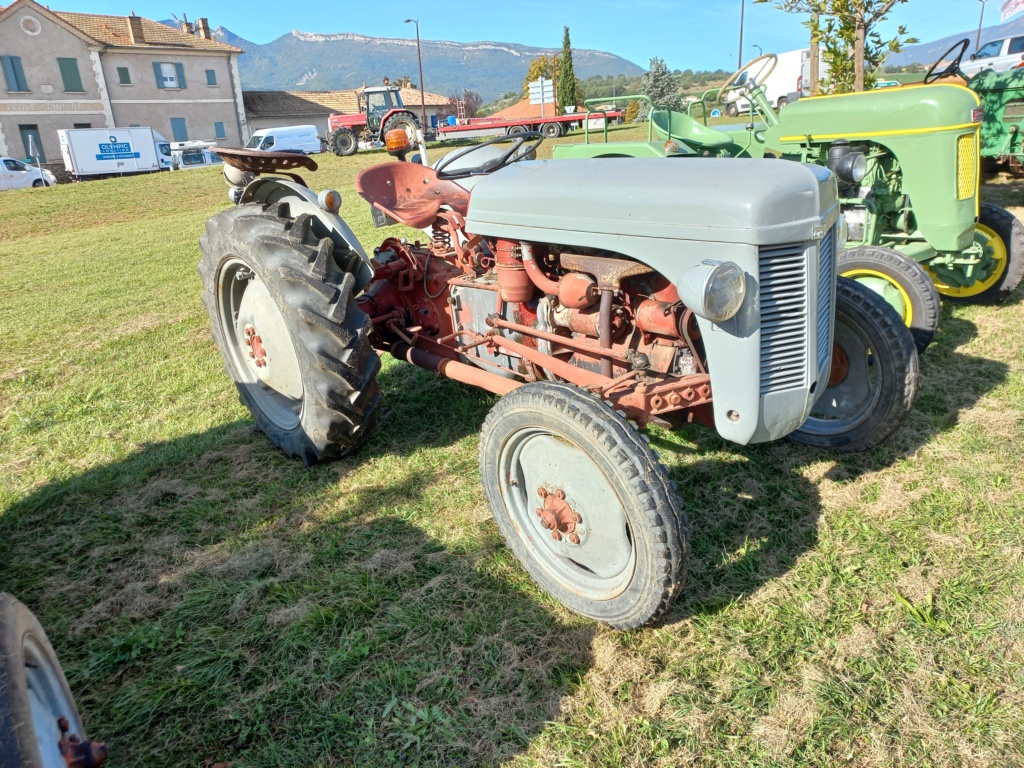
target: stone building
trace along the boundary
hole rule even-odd
[[[0,11],[0,154],[27,158],[32,151],[43,162],[61,161],[58,129],[148,126],[172,141],[207,139],[240,147],[249,137],[237,64],[240,49],[213,40],[207,20],[199,19],[195,35],[137,16],[113,16],[53,11],[31,0],[18,0]]]

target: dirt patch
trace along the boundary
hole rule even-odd
[[[373,574],[382,576],[391,577],[410,572],[414,569],[414,562],[411,556],[388,549],[382,549],[373,554],[368,560],[364,562],[364,567]]]

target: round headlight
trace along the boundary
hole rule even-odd
[[[746,279],[743,271],[736,263],[726,262],[715,265],[707,277],[704,287],[702,304],[705,318],[713,322],[722,322],[736,315],[744,301],[746,288]]]
[[[845,182],[850,183],[860,183],[866,175],[867,171],[867,160],[865,155],[860,152],[850,152],[842,158],[835,169],[836,175]]]

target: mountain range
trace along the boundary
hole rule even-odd
[[[930,42],[906,47],[903,52],[889,56],[885,61],[886,65],[904,66],[914,63],[929,65],[937,60],[956,43],[965,38],[970,40],[969,54],[975,51],[975,45],[977,37],[977,27]],[[1006,37],[1024,35],[1024,15],[1001,24],[982,29],[981,40],[982,45],[991,40]]]
[[[216,40],[241,48],[244,52],[238,59],[243,89],[255,90],[324,91],[356,88],[364,84],[379,84],[386,75],[392,79],[408,75],[414,83],[419,81],[416,39],[370,37],[351,33],[325,34],[293,31],[265,44],[255,44],[236,35],[222,26],[213,31]],[[486,103],[512,91],[519,91],[531,60],[542,54],[560,53],[561,48],[540,48],[511,43],[485,41],[468,43],[428,40],[421,40],[424,87],[429,92],[447,96],[467,89],[478,92]],[[573,48],[574,72],[582,81],[594,76],[638,76],[646,70],[624,58],[602,51]]]

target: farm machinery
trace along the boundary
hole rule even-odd
[[[333,114],[329,117],[327,142],[329,149],[339,156],[349,156],[357,153],[359,141],[382,141],[385,134],[394,130],[401,130],[406,133],[409,143],[415,143],[420,120],[403,104],[399,87],[387,85],[363,88],[357,95],[359,107],[358,114]]]
[[[486,499],[510,548],[538,584],[572,610],[621,629],[641,625],[662,614],[681,591],[688,532],[684,510],[665,468],[638,428],[652,424],[671,429],[698,422],[740,445],[794,437],[843,452],[868,449],[887,439],[905,418],[917,392],[917,355],[910,334],[886,302],[854,282],[836,278],[835,262],[844,234],[835,175],[814,165],[696,159],[677,167],[658,159],[568,162],[527,160],[544,136],[529,132],[498,148],[497,139],[453,152],[431,167],[398,160],[362,170],[355,190],[371,207],[377,226],[398,222],[426,233],[422,242],[389,237],[367,254],[340,215],[341,196],[335,190],[310,191],[296,171],[317,168],[308,156],[221,150],[234,206],[208,220],[199,267],[214,337],[243,402],[275,447],[310,464],[343,456],[360,447],[372,431],[380,394],[376,381],[380,352],[501,397],[490,410],[480,436],[479,463]],[[404,157],[401,131],[387,135],[389,152]]]
[[[556,147],[555,157],[619,157],[623,156],[781,158],[833,169],[840,184],[840,205],[850,233],[846,249],[840,256],[840,274],[856,279],[882,295],[910,327],[919,350],[926,349],[939,323],[939,295],[954,301],[988,302],[1008,297],[1024,276],[1024,229],[1010,213],[995,205],[979,202],[979,132],[983,115],[976,94],[960,85],[940,83],[799,100],[776,115],[760,86],[774,67],[775,55],[767,54],[752,61],[730,77],[716,97],[724,104],[746,97],[763,123],[749,123],[738,130],[720,130],[683,113],[653,107],[651,117],[652,141]]]

